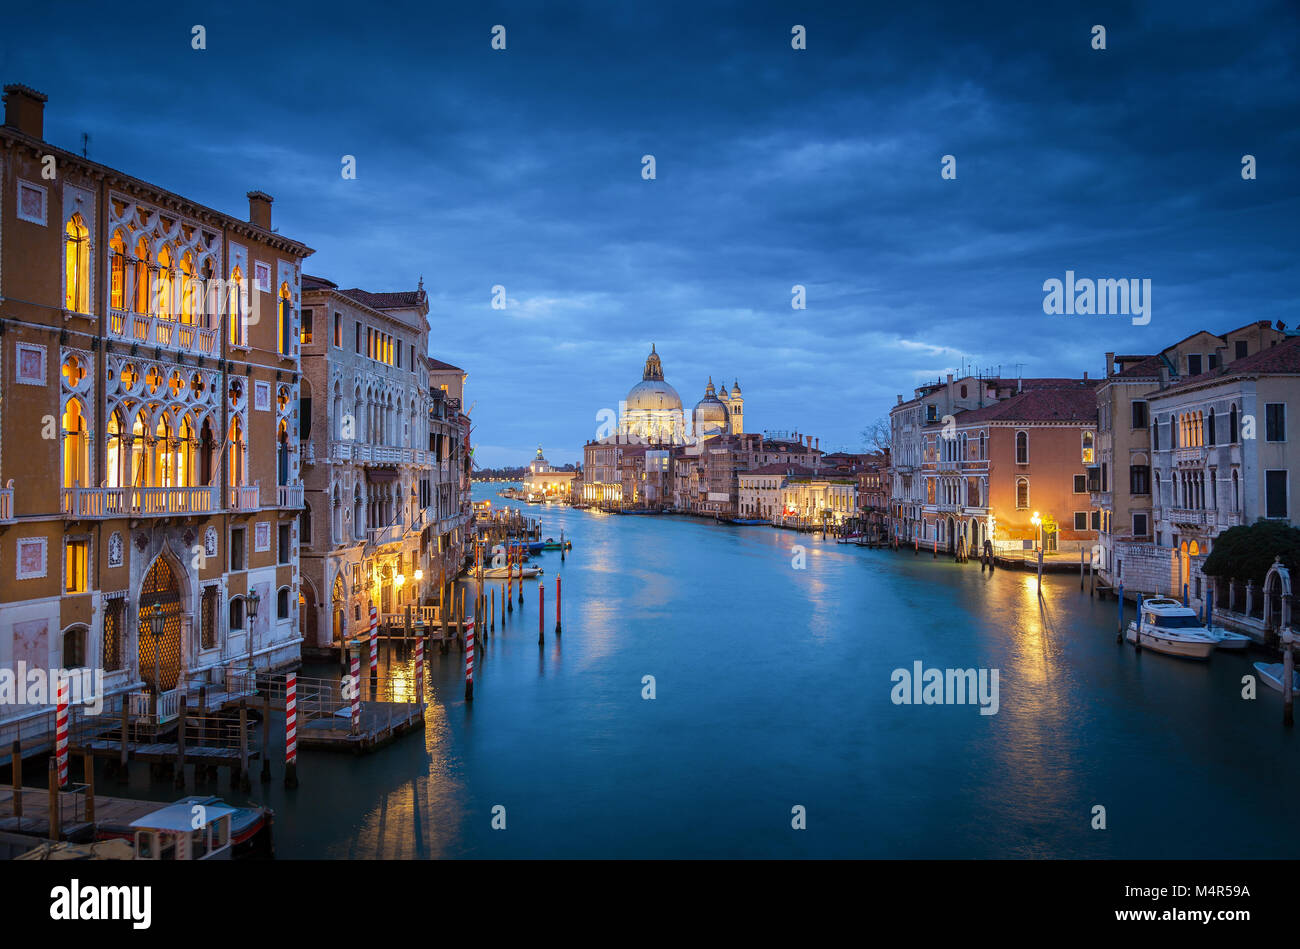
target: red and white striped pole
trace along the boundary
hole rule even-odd
[[[360,662],[359,651],[351,653],[350,669],[353,689],[351,704],[351,729],[353,734],[359,734],[360,718]]]
[[[285,709],[286,744],[286,763],[285,784],[286,788],[296,788],[298,784],[296,769],[297,752],[296,743],[296,673],[289,673],[286,678]]]
[[[465,697],[467,701],[473,701],[473,677],[475,636],[472,630],[466,637],[466,670]]]
[[[68,744],[69,740],[68,721],[68,694],[69,684],[67,678],[59,673],[57,680],[56,737],[57,782],[60,788],[66,787],[68,782]]]
[[[507,580],[504,617],[505,612],[513,612],[513,556],[512,551],[509,545],[509,539],[507,536],[507,547],[506,551],[507,557]]]
[[[370,643],[369,666],[372,675],[377,675],[378,667],[378,652],[377,647],[378,625],[378,616],[376,606],[372,602],[369,608],[369,625]]]

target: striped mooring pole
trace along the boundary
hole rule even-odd
[[[359,650],[352,653],[350,667],[353,690],[351,705],[351,730],[354,735],[359,734],[360,726],[360,661]]]
[[[377,639],[378,627],[378,618],[376,606],[372,602],[369,608],[369,625],[370,643],[369,666],[371,675],[377,675],[378,655]]]
[[[466,666],[465,697],[466,701],[473,701],[473,696],[474,642],[475,637],[472,631],[466,637]]]
[[[296,673],[289,673],[286,678],[285,709],[286,749],[285,753],[286,758],[285,787],[291,789],[298,787],[298,781],[296,769],[297,761],[296,736]]]
[[[60,788],[66,787],[68,782],[68,755],[69,735],[68,726],[69,684],[67,679],[60,674],[57,680],[56,740],[57,781]]]

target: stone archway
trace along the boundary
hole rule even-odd
[[[1291,582],[1288,569],[1283,565],[1280,556],[1275,559],[1266,576],[1263,591],[1263,615],[1265,628],[1274,634],[1285,628],[1290,628],[1292,619],[1291,614]]]
[[[151,692],[165,692],[176,688],[183,659],[182,630],[185,613],[181,582],[177,572],[169,558],[160,553],[147,572],[138,592],[139,619],[137,635],[138,674]],[[160,612],[164,618],[162,635],[155,641],[152,631],[151,617]]]
[[[316,593],[311,582],[304,577],[300,582],[299,593],[299,620],[300,634],[303,638],[304,643],[312,645],[319,645],[317,638],[318,632],[318,605]]]

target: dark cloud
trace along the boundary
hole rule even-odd
[[[307,268],[347,286],[407,289],[422,275],[432,296],[433,354],[467,368],[482,462],[522,462],[539,440],[553,461],[575,460],[600,408],[618,406],[653,340],[688,406],[701,396],[706,378],[743,384],[749,425],[817,432],[825,445],[856,445],[859,429],[917,383],[962,364],[1053,376],[1100,372],[1103,350],[1151,351],[1202,326],[1222,330],[1256,319],[1295,321],[1300,152],[1297,6],[1264,0],[1203,9],[1183,3],[833,4],[399,4],[227,5],[146,16],[10,10],[0,48],[4,77],[48,92],[47,138],[71,148],[89,131],[91,157],[236,214],[252,186],[274,194],[276,227],[318,249]],[[1041,283],[1070,269],[1087,276],[1151,278],[1154,309],[1149,327],[1113,317],[1045,317]],[[504,284],[512,302],[505,312],[489,308],[491,286]],[[208,51],[190,50],[190,25],[207,26]],[[808,51],[790,50],[792,24],[808,27]],[[1240,180],[1244,153],[1258,157],[1260,180]],[[808,286],[808,310],[789,309],[793,284]],[[957,181],[939,179],[941,155],[957,156]],[[489,49],[490,28],[507,26],[508,50]],[[339,178],[342,155],[357,156],[357,181]],[[641,157],[656,155],[658,180],[640,180]],[[1107,26],[1107,50],[1090,49],[1090,28]]]

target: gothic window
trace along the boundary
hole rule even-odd
[[[68,220],[65,230],[65,306],[67,310],[83,313],[90,312],[89,290],[90,262],[90,238],[88,229],[80,213],[76,213]]]

